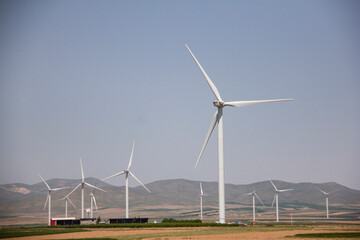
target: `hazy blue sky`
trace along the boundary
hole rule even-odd
[[[225,108],[224,113],[225,160],[225,183],[246,184],[270,178],[293,182],[309,181],[318,183],[334,181],[352,188],[360,189],[360,5],[359,1],[129,1],[12,1],[0,2],[0,184],[20,182],[32,184],[40,181],[38,172],[45,178],[80,178],[79,157],[83,158],[85,175],[101,179],[126,168],[129,160],[132,142],[137,139],[132,169],[136,176],[145,183],[165,179],[182,178],[207,181],[217,181],[217,140],[214,132],[197,170],[193,169],[215,109],[212,104],[214,97],[201,73],[185,47],[186,42],[220,91],[222,98],[227,101],[281,98],[296,98],[294,102],[266,104],[242,108]],[[119,185],[124,185],[123,177],[109,182]]]

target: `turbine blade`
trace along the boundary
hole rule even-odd
[[[254,194],[262,204],[264,206],[265,206],[261,199],[260,199],[256,193],[255,191]]]
[[[202,184],[200,181],[200,185],[201,195],[205,195],[203,193]]]
[[[84,174],[82,162],[82,159],[80,158],[81,174],[82,174],[82,181],[84,181]]]
[[[46,200],[44,207],[44,211],[48,202],[49,197],[49,193],[48,192],[46,199]]]
[[[138,179],[137,179],[135,175],[129,171],[129,174],[138,182],[150,193],[151,193],[149,189]]]
[[[93,195],[92,194],[94,203],[95,206],[95,209],[98,210],[98,209],[95,196]]]
[[[85,182],[84,182],[87,186],[100,190],[100,191],[107,192],[107,191],[93,185],[89,183]]]
[[[268,178],[271,183],[276,191],[278,191],[278,190],[274,184],[271,180],[272,179]]]
[[[135,140],[134,140],[132,149],[130,159],[127,170],[129,171],[130,168],[132,163],[133,157],[134,148],[135,144]]]
[[[47,183],[41,176],[42,175],[38,174],[39,176],[46,185],[49,190],[51,190],[51,189]]]
[[[60,187],[62,188],[58,188],[50,189],[53,191],[59,191],[60,190],[70,188],[68,187]]]
[[[339,190],[337,189],[335,190],[334,190],[328,193],[328,195],[337,191]]]
[[[204,151],[206,146],[213,131],[215,127],[217,122],[218,122],[218,111],[216,111],[212,119],[207,135],[204,143],[202,147],[201,151],[199,155],[196,163],[194,168],[196,168]]]
[[[295,190],[293,189],[285,189],[281,190],[278,190],[278,192],[285,192]]]
[[[209,77],[200,64],[190,49],[187,45],[185,45],[188,50],[192,56],[202,73],[211,89],[218,101],[223,102],[221,98],[218,90]]]
[[[274,197],[271,207],[272,208],[274,204],[276,197],[276,195],[274,195]]]
[[[325,195],[328,195],[328,193],[327,193],[319,188],[320,187],[315,187]]]
[[[67,197],[67,199],[76,210],[76,207],[70,199],[70,198]]]
[[[115,174],[101,180],[102,181],[108,180],[109,179],[113,177],[115,177],[121,175],[125,173],[125,171],[121,171],[121,172]]]
[[[65,198],[69,197],[75,190],[81,186],[81,183],[79,184],[67,195],[66,196]]]
[[[245,101],[241,101],[225,102],[224,104],[225,106],[240,107],[250,106],[250,105],[266,103],[279,102],[288,101],[292,101],[295,99],[275,99],[273,100],[261,100]]]
[[[245,196],[252,195],[254,193],[252,192],[250,193],[242,194]]]

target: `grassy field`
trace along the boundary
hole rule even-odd
[[[8,228],[1,228],[0,231],[0,238],[12,238],[16,237],[33,236],[45,235],[56,234],[65,233],[80,232],[87,231],[87,230],[80,228],[60,228],[40,227],[12,227]]]
[[[360,238],[360,232],[345,232],[339,233],[335,232],[337,233],[317,233],[301,234],[297,234],[293,236],[296,238]]]

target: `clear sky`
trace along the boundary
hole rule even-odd
[[[214,96],[184,45],[189,46],[219,90],[223,99],[228,101],[282,98],[296,98],[293,102],[265,104],[242,108],[224,108],[225,183],[246,184],[270,178],[293,182],[337,182],[352,188],[360,189],[360,5],[358,1],[107,1],[0,1],[0,184],[19,182],[31,184],[39,182],[38,172],[45,178],[80,178],[79,157],[83,159],[85,175],[101,179],[127,168],[134,138],[136,142],[132,171],[143,182],[179,178],[207,181],[217,181],[217,143],[215,130],[196,171],[193,169],[215,110],[212,104]],[[109,182],[118,185],[124,185],[124,178],[119,178]]]

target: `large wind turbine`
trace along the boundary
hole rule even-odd
[[[274,200],[273,200],[271,208],[272,207],[273,207],[275,199],[276,201],[276,217],[278,223],[279,221],[279,217],[278,202],[278,193],[289,191],[294,190],[292,189],[288,189],[278,190],[272,181],[269,178],[269,180],[273,186],[275,190]]]
[[[250,195],[252,196],[253,206],[253,221],[255,222],[256,219],[255,214],[255,197],[261,202],[264,207],[264,204],[258,196],[255,191],[254,189],[254,191],[243,195]]]
[[[326,211],[327,219],[329,219],[329,215],[328,204],[328,195],[329,195],[337,190],[332,191],[328,193],[324,191],[317,187],[319,191],[320,191],[325,195],[326,201]]]
[[[196,163],[194,168],[196,168],[216,124],[218,124],[218,177],[219,199],[219,223],[225,223],[225,193],[224,172],[224,168],[223,131],[223,117],[222,119],[223,111],[224,106],[241,107],[248,106],[256,104],[276,102],[289,101],[294,99],[284,99],[266,100],[244,101],[240,101],[224,102],[220,96],[219,91],[211,80],[187,45],[185,45],[188,50],[197,64],[216,98],[217,99],[212,102],[217,109],[213,117],[204,143]]]
[[[202,187],[202,183],[200,181],[200,219],[203,220],[203,197],[204,195]]]
[[[150,193],[151,193],[149,189],[145,187],[145,186],[131,171],[130,173],[130,169],[132,162],[135,143],[135,142],[134,140],[129,163],[127,169],[110,176],[102,180],[103,181],[107,180],[114,177],[124,174],[125,174],[126,190],[126,218],[129,218],[129,205],[128,180],[128,175],[130,175],[139,183]]]
[[[48,205],[48,224],[50,227],[51,223],[51,195],[52,191],[56,191],[64,189],[69,187],[53,188],[55,189],[50,188],[46,181],[40,176],[40,173],[39,176],[45,184],[47,186],[48,190],[48,192],[46,200],[44,207],[45,210],[47,203]]]
[[[68,194],[65,198],[70,196],[75,190],[81,186],[81,195],[82,199],[81,208],[81,218],[84,218],[84,189],[85,185],[86,185],[93,188],[97,189],[101,191],[106,192],[106,191],[93,185],[89,183],[85,182],[84,173],[82,164],[82,160],[80,157],[81,174],[82,175],[81,182]]]
[[[70,198],[66,196],[67,197],[65,197],[59,200],[65,200],[65,218],[67,218],[68,214],[67,215],[68,209],[68,203],[67,205],[68,201],[69,201],[72,206],[76,209],[76,207],[70,199]]]

